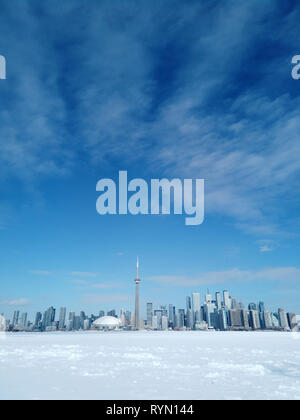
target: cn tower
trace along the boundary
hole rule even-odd
[[[140,281],[139,276],[139,260],[137,257],[137,274],[135,280],[136,288],[135,307],[135,324],[134,328],[135,330],[139,330],[140,328],[139,309],[139,285]]]

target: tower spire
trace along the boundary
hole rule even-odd
[[[139,311],[139,285],[140,281],[139,276],[139,259],[137,256],[137,272],[135,280],[136,287],[135,306],[135,330],[139,330],[140,326]]]

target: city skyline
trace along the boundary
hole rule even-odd
[[[56,1],[19,1],[17,6],[6,0],[0,0],[1,16],[0,54],[6,59],[6,80],[0,80],[0,137],[2,141],[0,150],[0,311],[9,312],[24,304],[28,312],[53,304],[58,308],[66,302],[77,312],[82,308],[92,311],[99,305],[127,306],[133,297],[127,286],[137,254],[143,259],[143,294],[139,299],[144,308],[146,296],[154,303],[167,294],[177,306],[183,296],[196,289],[229,288],[239,300],[252,301],[259,295],[273,311],[281,305],[297,313],[300,299],[300,240],[299,195],[300,151],[299,134],[300,82],[292,77],[292,58],[299,54],[298,17],[300,6],[293,1],[254,0],[249,3],[170,0],[164,3],[112,2],[65,0],[63,5]],[[205,181],[205,220],[201,226],[185,226],[185,214],[161,215],[99,215],[95,206],[100,194],[96,190],[99,179],[111,179],[117,184],[119,171],[128,173],[128,180],[143,179],[149,186],[152,179],[200,179]]]
[[[131,291],[127,283],[126,300],[123,302],[124,295],[118,296],[122,299],[122,303],[113,302],[113,295],[106,302],[107,295],[103,292],[103,299],[102,303],[84,304],[83,305],[77,304],[75,307],[70,305],[73,312],[79,312],[83,310],[86,312],[97,312],[97,308],[101,307],[104,312],[109,312],[113,306],[118,311],[119,311],[126,306],[132,307],[133,314],[135,311],[134,307],[137,307],[139,312],[139,303],[136,302],[138,284],[135,282],[138,277],[135,277],[134,281],[136,286],[134,290]],[[15,310],[25,313],[32,317],[37,313],[37,305],[33,302],[28,302],[25,300],[20,299],[20,301],[16,300],[15,302],[0,302],[0,313],[7,313],[11,319]],[[141,314],[145,320],[147,317],[147,311],[146,306],[149,300],[158,307],[164,305],[164,298],[154,299],[150,298],[144,294],[142,288],[142,293],[138,292],[138,302],[141,301],[142,305],[142,309]],[[188,287],[184,287],[183,290],[188,291],[184,294],[189,295],[192,303],[194,296],[204,296],[209,292],[209,288],[202,287],[193,289]],[[294,305],[286,306],[283,298],[281,302],[279,297],[278,304],[267,304],[271,311],[276,311],[281,306],[285,306],[288,311],[296,313],[300,312],[298,309],[299,305],[295,305],[295,309],[291,308]],[[99,291],[106,289],[105,285],[96,283],[93,288],[97,297],[99,296]],[[247,301],[254,301],[258,300],[253,295],[252,299],[237,296],[236,300],[240,302]],[[87,280],[77,282],[79,288],[85,288],[88,282]],[[166,295],[170,294],[169,292],[172,288],[172,284],[171,284],[163,289],[162,289]],[[93,273],[84,272],[84,274],[89,278],[95,279]],[[173,302],[176,307],[180,306],[180,298]],[[137,276],[139,275],[139,258],[137,264]],[[147,277],[144,278],[143,286],[147,285]],[[63,305],[54,304],[55,307],[63,307]],[[216,292],[216,300],[218,299],[217,296],[221,292]],[[228,289],[224,289],[223,291],[228,293]],[[33,308],[30,310],[25,310],[29,307]],[[10,309],[5,311],[5,306]],[[45,306],[49,306],[50,304],[45,304]],[[139,277],[139,283],[141,280]]]
[[[97,319],[107,316],[119,318],[122,327],[135,331],[142,329],[165,330],[169,329],[178,330],[186,329],[191,330],[207,330],[211,329],[224,331],[229,330],[293,330],[298,331],[300,320],[299,315],[280,308],[275,312],[268,310],[263,301],[251,302],[246,305],[230,295],[229,290],[223,290],[222,295],[218,290],[213,297],[208,289],[202,300],[200,292],[193,292],[191,296],[186,296],[186,308],[177,308],[171,303],[155,307],[152,302],[147,302],[146,309],[146,317],[138,317],[139,311],[138,292],[135,301],[135,309],[132,311],[121,308],[119,317],[115,308],[109,311],[99,310],[98,315],[92,314],[88,315],[82,310],[78,316],[75,312],[67,312],[67,307],[61,307],[58,313],[53,305],[45,311],[36,313],[34,322],[30,321],[26,312],[14,311],[12,320],[6,319],[7,331],[65,331],[93,329],[93,324]],[[138,278],[137,289],[140,281],[137,262],[137,274],[135,282]]]

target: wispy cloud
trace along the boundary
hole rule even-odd
[[[0,304],[6,306],[19,307],[26,306],[31,304],[31,300],[26,298],[17,298],[19,299],[5,300],[0,300]]]
[[[51,274],[51,272],[46,270],[30,270],[29,273],[34,275],[43,276],[47,276]]]
[[[96,278],[98,275],[98,273],[94,272],[84,272],[78,271],[74,271],[69,274],[72,276],[83,277],[92,278]]]
[[[240,283],[253,282],[270,282],[291,283],[300,282],[300,268],[294,267],[281,267],[277,268],[267,268],[259,270],[245,270],[235,269],[222,271],[201,273],[197,276],[182,276],[174,275],[154,276],[147,279],[161,284],[165,284],[177,286],[202,286],[211,285]]]
[[[135,1],[125,10],[121,3],[92,2],[84,14],[78,14],[78,3],[67,2],[58,12],[47,2],[43,2],[42,13],[24,3],[18,5],[18,14],[14,13],[12,2],[6,2],[0,23],[8,45],[13,45],[14,65],[10,69],[11,78],[18,81],[5,90],[6,108],[0,112],[0,136],[5,139],[0,152],[1,171],[28,181],[36,177],[63,176],[75,171],[83,156],[92,164],[104,163],[108,168],[116,161],[139,165],[139,171],[144,173],[149,167],[156,176],[199,177],[206,179],[206,209],[209,214],[217,214],[230,218],[237,227],[257,235],[277,235],[285,229],[279,220],[287,209],[283,196],[292,200],[299,194],[300,146],[298,139],[300,99],[290,91],[279,88],[287,84],[290,71],[286,63],[289,52],[298,49],[297,14],[287,11],[279,27],[276,18],[270,17],[270,8],[274,8],[273,2],[255,0],[247,4],[234,2],[187,5],[180,1],[159,5],[152,2],[140,8]],[[255,55],[260,51],[262,40],[266,50],[277,45],[276,54],[267,60],[261,60]],[[25,37],[27,48],[24,52],[18,38]],[[8,29],[18,26],[18,34]],[[68,18],[68,28],[62,23]],[[200,16],[206,17],[199,25]]]
[[[114,281],[106,282],[96,283],[89,281],[78,279],[76,279],[72,281],[72,282],[77,285],[82,289],[115,289],[116,287],[120,288],[124,287],[124,283],[118,282],[112,282]]]
[[[265,240],[261,240],[257,241],[258,245],[259,245],[259,249],[261,253],[265,253],[274,251],[277,247],[278,246],[276,242],[272,240],[268,240],[264,239]]]
[[[109,295],[101,294],[85,294],[83,297],[83,303],[90,304],[118,304],[122,303],[127,304],[132,301],[132,296],[124,294],[113,294]]]

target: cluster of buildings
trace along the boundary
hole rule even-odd
[[[136,322],[136,312],[132,312],[122,309],[118,315],[114,309],[106,313],[102,310],[97,314],[86,315],[83,310],[78,314],[71,312],[67,313],[67,309],[63,306],[57,315],[55,308],[50,307],[43,313],[38,311],[33,322],[29,321],[27,313],[14,312],[13,319],[6,321],[6,331],[27,331],[36,332],[89,330],[94,328],[100,318],[112,317],[118,319],[119,328],[129,330],[145,329],[156,330],[224,330],[263,330],[298,331],[297,316],[293,313],[287,312],[280,308],[276,313],[267,311],[263,302],[249,304],[247,308],[230,296],[229,292],[225,290],[222,295],[218,291],[214,297],[208,292],[205,296],[203,304],[199,292],[186,297],[186,307],[177,309],[173,304],[163,305],[156,309],[150,301],[146,306],[146,319]],[[136,305],[140,305],[137,300]]]
[[[296,314],[288,312],[280,308],[276,313],[266,310],[264,302],[254,303],[250,303],[247,308],[241,303],[232,298],[226,289],[223,293],[217,292],[214,297],[209,293],[206,294],[202,305],[200,293],[192,293],[192,296],[187,296],[185,309],[176,309],[173,305],[165,306],[161,306],[157,309],[153,309],[153,303],[147,303],[147,319],[145,323],[146,328],[157,330],[175,329],[176,330],[188,329],[193,330],[218,330],[222,331],[231,330],[267,330],[290,331],[298,331],[298,323]]]
[[[142,329],[157,330],[217,330],[221,331],[258,330],[299,331],[299,321],[295,313],[287,312],[281,308],[276,312],[267,311],[263,302],[249,304],[247,308],[242,304],[232,297],[226,289],[222,293],[216,292],[214,296],[208,292],[205,296],[204,302],[202,304],[200,293],[196,292],[186,298],[185,308],[177,309],[172,304],[162,305],[155,310],[151,302],[147,303],[146,312],[146,319],[142,320],[140,316],[139,289],[141,281],[139,277],[139,261],[137,261],[137,271],[135,281],[135,313],[121,309],[119,317],[114,309],[106,313],[101,310],[98,315],[87,316],[83,310],[77,316],[75,312],[68,312],[64,306],[59,310],[59,316],[56,320],[56,308],[50,307],[44,313],[37,312],[34,322],[28,321],[28,314],[15,311],[12,320],[5,320],[4,315],[0,316],[0,330],[13,331],[30,331],[34,332],[55,331],[70,331],[87,330],[99,328],[119,328],[127,330],[138,330]]]

